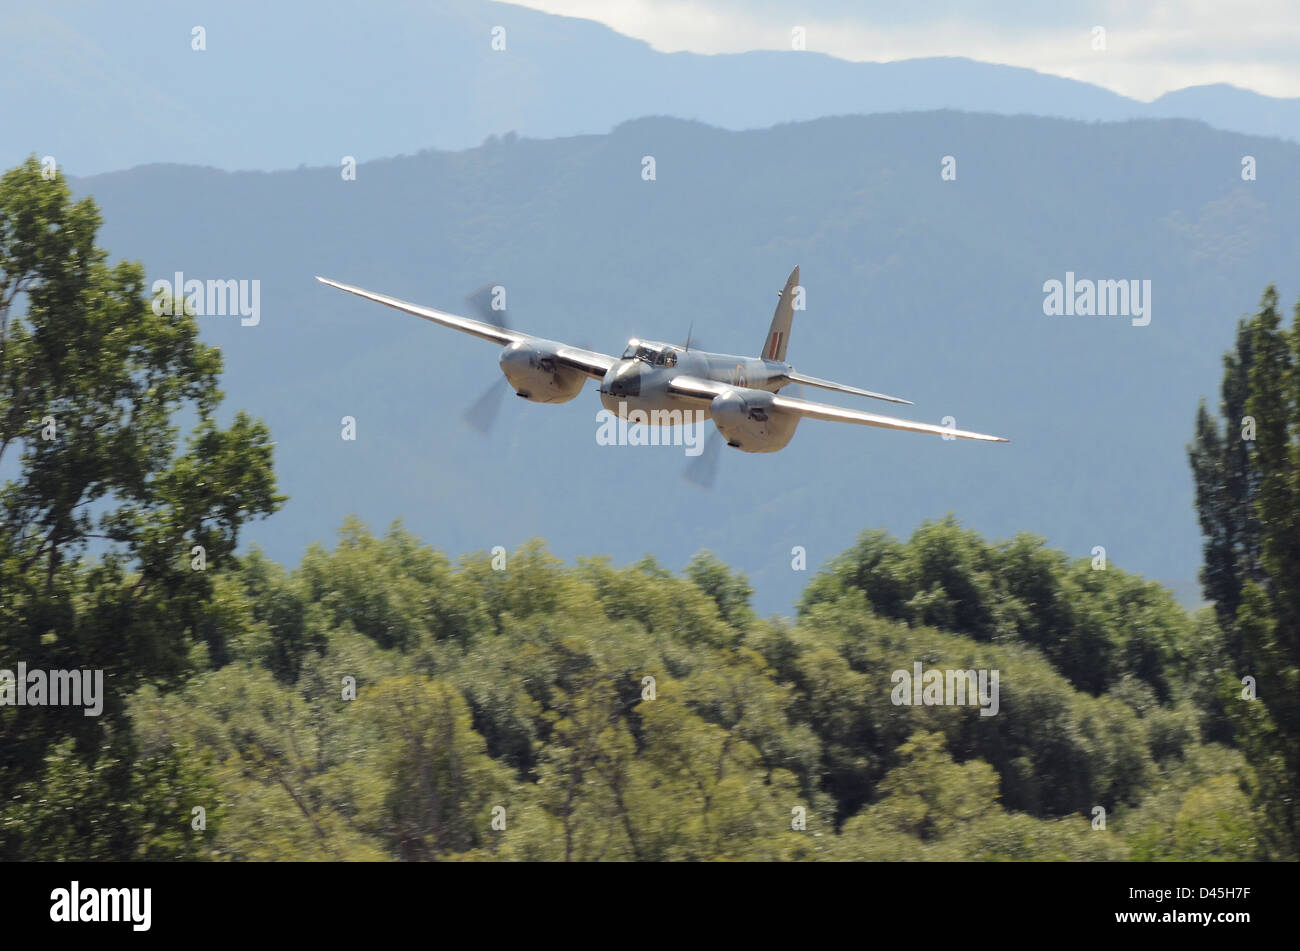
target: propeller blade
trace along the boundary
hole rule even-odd
[[[504,306],[498,309],[493,307],[494,301],[500,299],[504,304],[504,289],[502,285],[489,283],[484,285],[466,297],[466,301],[479,319],[502,329],[509,329],[507,311]],[[503,288],[499,299],[496,291],[498,287]]]
[[[683,475],[684,479],[702,489],[711,489],[716,479],[720,459],[725,440],[714,425],[707,438],[702,452],[688,462]]]
[[[482,434],[488,434],[492,428],[501,405],[503,395],[508,388],[508,382],[503,375],[491,385],[463,415],[463,419],[473,428]]]

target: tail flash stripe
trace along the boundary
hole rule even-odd
[[[773,360],[777,359],[782,334],[778,331],[772,334],[769,352],[768,359]]]

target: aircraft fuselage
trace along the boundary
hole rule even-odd
[[[600,398],[604,408],[623,417],[637,409],[645,412],[662,411],[652,416],[663,425],[675,425],[682,420],[694,420],[687,410],[701,411],[709,418],[709,405],[696,398],[682,397],[670,391],[669,380],[682,375],[771,392],[776,392],[789,382],[790,365],[751,357],[682,349],[671,345],[646,341],[640,342],[643,349],[653,351],[653,359],[648,360],[643,356],[622,358],[611,367],[600,382]],[[639,342],[628,345],[630,350]]]

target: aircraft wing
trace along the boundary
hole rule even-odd
[[[718,382],[680,374],[669,381],[669,389],[679,395],[697,398],[706,401],[710,401],[717,396],[737,388],[720,382]]]
[[[422,318],[429,321],[504,345],[523,339],[527,339],[528,335],[503,329],[488,323],[439,311],[434,309],[414,304],[318,276],[317,280],[322,283]]]
[[[1010,442],[1002,437],[955,429],[944,426],[917,422],[785,396],[778,395],[774,399],[774,406],[796,412],[807,417],[832,421],[853,423],[882,428],[947,436],[993,442]]]
[[[776,394],[773,397],[773,406],[811,418],[831,421],[852,423],[882,428],[993,442],[1010,442],[1005,438],[931,424],[917,422]],[[677,376],[670,381],[670,388],[681,395],[708,400],[738,388],[723,383],[686,376]]]
[[[543,340],[530,334],[506,329],[486,322],[448,313],[317,276],[317,280],[324,284],[402,311],[432,322],[502,345],[506,345],[519,341]],[[556,349],[556,356],[563,362],[597,379],[601,378],[616,361],[614,357],[601,353],[561,344]]]
[[[615,357],[598,352],[565,345],[561,345],[556,352],[559,359],[584,372],[589,376],[598,380],[603,378],[608,370],[618,361]]]

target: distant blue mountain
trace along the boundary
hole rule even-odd
[[[377,527],[398,516],[430,542],[455,554],[542,537],[564,558],[601,552],[626,563],[650,552],[675,569],[704,547],[751,575],[761,611],[788,611],[808,576],[791,570],[791,548],[806,548],[810,569],[849,546],[861,528],[883,526],[902,534],[951,510],[991,538],[1029,530],[1082,557],[1100,544],[1114,563],[1165,581],[1192,599],[1201,550],[1185,453],[1199,397],[1215,395],[1235,322],[1274,280],[1288,306],[1300,291],[1300,146],[1175,120],[1100,123],[945,112],[826,118],[739,133],[676,119],[638,119],[603,135],[546,140],[506,137],[469,150],[365,162],[349,183],[334,166],[249,174],[159,164],[73,181],[102,204],[103,244],[115,254],[144,260],[150,278],[260,279],[262,322],[245,328],[233,317],[200,317],[204,338],[223,347],[228,410],[243,406],[271,424],[287,508],[249,533],[281,561],[296,563],[306,543],[328,539],[352,510]],[[755,353],[786,275],[799,263],[809,306],[794,323],[788,356],[803,371],[913,399],[912,417],[1009,436],[1011,445],[976,444],[813,421],[803,422],[787,450],[764,457],[726,450],[715,489],[704,493],[679,478],[686,460],[679,448],[598,447],[593,386],[569,404],[547,407],[509,398],[493,435],[483,439],[458,418],[498,374],[494,347],[316,284],[316,273],[452,310],[485,280],[505,283],[514,326],[614,352],[632,335],[682,340],[690,327],[715,350]],[[1152,281],[1152,321],[1143,328],[1122,317],[1045,317],[1043,283],[1077,278]],[[1241,155],[1257,157],[1259,180],[1241,180]],[[957,158],[957,180],[940,180],[941,156]],[[357,418],[357,442],[339,438],[344,415]],[[641,157],[655,155],[657,181],[642,181]]]
[[[516,6],[467,0],[378,0],[363,4],[332,0],[305,7],[250,0],[208,0],[183,6],[156,0],[120,4],[70,0],[56,5],[17,3],[0,7],[0,100],[4,105],[0,163],[9,167],[28,154],[51,155],[71,174],[91,174],[154,162],[175,162],[227,169],[279,169],[339,163],[343,155],[370,160],[432,148],[463,149],[510,130],[534,138],[605,132],[626,120],[652,114],[694,119],[725,129],[751,129],[833,115],[947,109],[1099,120],[1165,117],[1196,119],[1229,130],[1300,140],[1300,99],[1275,99],[1225,85],[1178,90],[1147,105],[1092,85],[1019,68],[949,58],[856,64],[813,52],[755,52],[732,55],[664,54],[591,21],[555,16]],[[492,29],[504,27],[506,50],[491,49]],[[202,26],[207,49],[193,51],[191,31]]]

